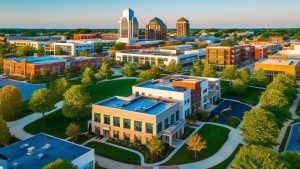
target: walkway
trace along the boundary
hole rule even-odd
[[[33,136],[33,135],[26,132],[23,129],[25,126],[43,117],[41,113],[33,113],[21,119],[15,121],[9,122],[7,123],[11,133],[13,135],[19,139],[23,140],[29,138]],[[63,101],[57,102],[55,106],[56,108],[46,113],[45,112],[45,116],[50,114],[57,110],[62,108],[62,105]]]

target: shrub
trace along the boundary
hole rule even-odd
[[[238,126],[241,122],[239,118],[238,120],[238,118],[234,116],[230,116],[226,121],[226,123],[229,127],[230,126],[234,128],[238,127]]]
[[[200,110],[197,110],[195,114],[196,114],[197,119],[200,121],[207,121],[209,116],[209,112],[204,110],[198,109]]]

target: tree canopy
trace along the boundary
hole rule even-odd
[[[204,70],[204,65],[202,61],[203,60],[195,60],[197,61],[193,62],[193,64],[191,68],[191,74],[195,76],[202,76],[203,68]]]
[[[216,70],[208,63],[207,64],[205,61],[203,70],[202,75],[204,77],[210,77],[214,78],[218,77]]]
[[[70,137],[76,141],[78,136],[80,133],[80,127],[74,123],[70,123],[66,129],[66,135]]]
[[[199,152],[207,147],[206,145],[206,141],[204,141],[200,135],[196,134],[192,136],[186,141],[188,142],[186,142],[188,150],[194,151],[194,153],[195,159],[197,156],[196,152],[198,151]]]
[[[147,142],[146,146],[151,154],[153,155],[157,155],[158,156],[164,149],[164,145],[162,141],[154,136],[150,139],[149,138],[148,144]]]
[[[160,71],[159,66],[154,65],[153,64],[149,70],[147,70],[141,71],[139,74],[139,78],[143,79],[141,80],[144,81],[150,80],[152,79],[156,79],[160,77]]]
[[[2,117],[7,120],[12,118],[13,117],[21,110],[22,106],[23,103],[21,94],[19,90],[19,89],[14,86],[10,85],[9,85],[2,87],[0,90],[0,116],[4,116]]]
[[[233,67],[235,66],[229,65],[225,67],[222,72],[221,77],[224,79],[230,80],[234,80],[238,78],[239,76],[239,72]]]
[[[95,79],[94,73],[91,67],[86,67],[83,73],[82,74],[81,83],[84,85],[90,85],[94,83]]]
[[[1,145],[5,145],[6,146],[8,144],[11,137],[11,135],[9,129],[5,120],[0,116],[0,143]]]
[[[105,62],[103,62],[97,75],[97,78],[100,80],[107,79],[111,79],[114,72],[111,70],[109,63]]]
[[[181,73],[182,68],[181,64],[177,64],[175,60],[173,60],[167,65],[166,69],[169,73],[173,74],[177,74]]]
[[[63,96],[63,95],[67,90],[70,86],[69,82],[64,78],[60,78],[56,80],[55,80],[51,88],[53,90],[55,94],[59,96]]]
[[[245,84],[249,82],[251,75],[250,69],[248,68],[244,68],[246,69],[242,69],[240,72],[240,78]]]
[[[259,70],[255,70],[253,77],[254,83],[255,81],[256,85],[263,86],[267,85],[269,81],[266,75],[265,74],[263,69],[257,69]]]
[[[122,67],[120,71],[121,71],[121,72],[124,76],[128,76],[131,77],[136,75],[136,70],[134,66],[132,65],[134,64],[129,63],[127,64],[125,64],[124,67]]]
[[[59,159],[56,160],[44,166],[43,169],[77,169],[76,165],[75,167],[71,162],[65,160]]]

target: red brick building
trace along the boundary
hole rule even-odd
[[[256,45],[254,46],[255,48],[255,55],[254,60],[256,61],[260,60],[264,58],[267,58],[268,56],[268,47],[266,46]]]
[[[95,33],[93,34],[74,34],[73,37],[74,40],[78,40],[89,39],[94,39],[102,37],[100,35],[100,34]]]

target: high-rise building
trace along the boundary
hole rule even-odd
[[[155,17],[146,25],[145,32],[145,39],[148,40],[164,40],[166,39],[167,27],[162,20],[156,17]]]
[[[125,44],[130,44],[133,42],[139,41],[138,40],[139,31],[137,18],[134,16],[134,12],[132,9],[128,8],[123,10],[123,16],[120,18],[119,23],[119,37],[118,42],[127,43]]]
[[[177,26],[176,24],[177,34],[177,38],[182,37],[184,37],[189,36],[190,24],[188,20],[186,18],[182,17],[181,18],[177,20]]]

